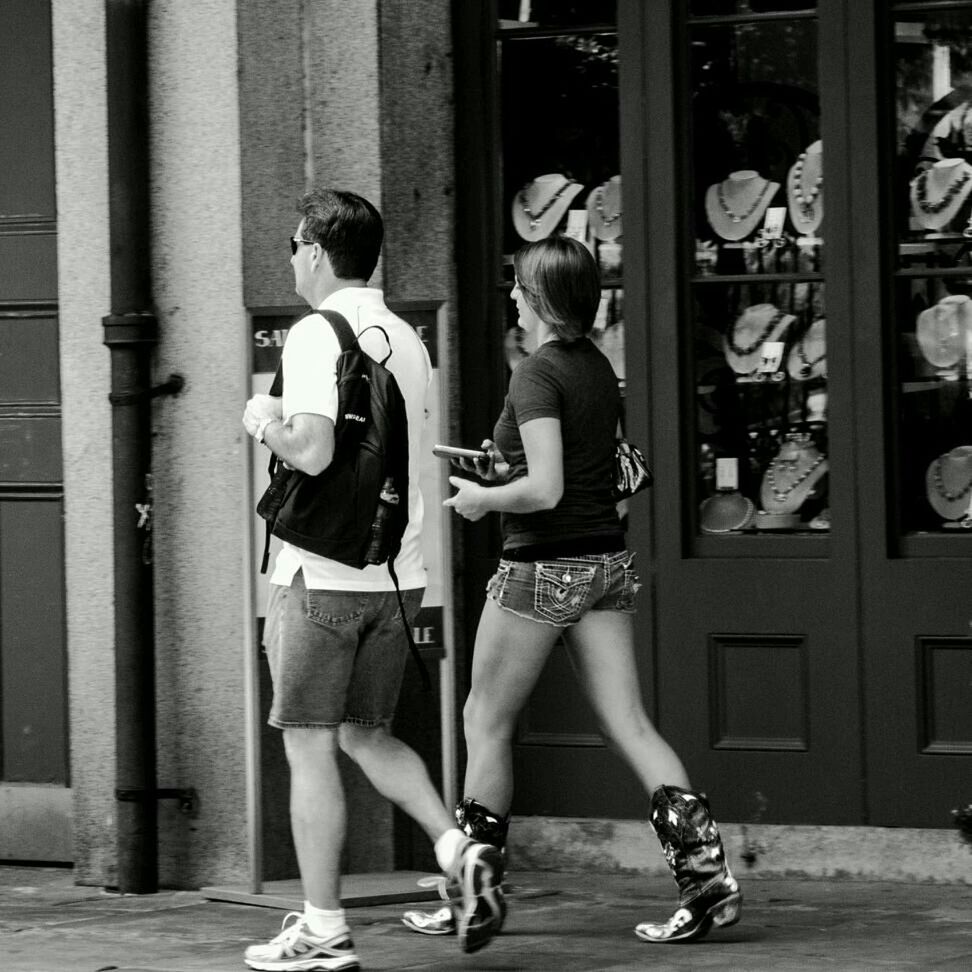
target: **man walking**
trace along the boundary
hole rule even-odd
[[[291,825],[305,897],[304,913],[286,918],[282,932],[267,944],[249,946],[244,962],[256,970],[346,970],[359,968],[344,910],[340,906],[340,860],[346,832],[346,808],[337,759],[338,746],[358,764],[378,791],[412,816],[433,840],[437,861],[459,894],[456,905],[461,947],[469,953],[489,943],[501,909],[502,857],[494,847],[472,841],[458,827],[436,792],[420,756],[390,733],[407,655],[398,599],[387,564],[353,568],[285,542],[273,568],[264,639],[274,690],[269,723],[282,730],[291,776]],[[408,622],[418,613],[426,582],[420,543],[423,510],[419,487],[419,451],[431,370],[427,352],[411,326],[387,310],[381,291],[366,286],[378,261],[383,235],[382,219],[370,202],[352,193],[317,188],[299,200],[300,223],[290,242],[296,291],[312,308],[340,312],[357,335],[376,323],[387,333],[393,353],[387,363],[405,399],[409,432],[409,520],[395,564]],[[300,475],[316,477],[333,461],[338,400],[336,365],[341,346],[325,318],[311,313],[291,327],[281,358],[284,378],[282,399],[258,394],[248,402],[242,419],[247,432]],[[384,337],[376,327],[361,339],[364,350],[379,360],[387,354]]]

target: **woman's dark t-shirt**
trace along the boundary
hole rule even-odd
[[[518,426],[536,418],[559,418],[563,443],[564,493],[556,508],[527,514],[502,513],[503,549],[604,536],[621,536],[622,528],[611,493],[614,471],[614,453],[620,402],[617,378],[608,360],[587,337],[568,343],[556,340],[543,344],[534,354],[520,362],[513,372],[502,412],[494,428],[493,440],[510,466],[509,482],[527,475],[527,463]]]

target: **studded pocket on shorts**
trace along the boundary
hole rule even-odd
[[[577,619],[578,613],[586,601],[597,570],[597,566],[581,565],[567,565],[561,562],[538,562],[536,564],[534,604],[535,609],[540,616],[555,623],[562,624]]]
[[[510,562],[501,560],[496,571],[487,583],[486,590],[486,595],[502,605],[503,596],[512,565]]]

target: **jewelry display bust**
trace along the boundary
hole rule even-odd
[[[913,179],[910,184],[911,213],[917,225],[928,231],[941,231],[948,228],[956,221],[972,190],[972,167],[960,158],[949,158],[940,160]]]
[[[621,175],[615,175],[591,191],[586,200],[590,230],[594,237],[601,241],[613,241],[622,236],[622,204]]]
[[[512,205],[512,216],[514,227],[521,238],[529,242],[545,238],[554,232],[575,197],[583,186],[563,175],[553,173],[538,176],[515,194]]]
[[[814,490],[819,481],[829,471],[826,457],[815,447],[808,433],[788,433],[778,453],[765,472],[760,490],[760,501],[763,510],[771,514],[796,513]]]
[[[763,177],[756,170],[739,170],[729,174],[726,179],[707,188],[705,199],[705,209],[709,225],[720,238],[730,241],[741,241],[752,235],[759,225],[769,204],[780,189],[780,185]]]
[[[826,344],[826,324],[824,318],[817,318],[790,350],[787,359],[787,370],[793,380],[806,381],[812,378],[827,376]]]
[[[774,304],[762,303],[745,308],[724,337],[724,349],[727,362],[734,372],[741,375],[752,375],[757,372],[761,363],[763,346],[767,342],[780,341],[796,317],[779,310]]]
[[[788,208],[792,224],[800,237],[812,237],[816,235],[823,220],[823,192],[822,141],[816,140],[801,153],[796,162],[789,170],[786,181]]]
[[[945,521],[963,521],[963,527],[967,523],[972,527],[972,517],[969,517],[970,501],[972,497],[972,446],[965,445],[956,447],[932,461],[926,473],[926,492],[930,506]]]
[[[965,352],[967,339],[972,330],[972,299],[964,295],[949,295],[920,313],[916,321],[916,338],[923,357],[937,369],[947,371],[955,366]]]

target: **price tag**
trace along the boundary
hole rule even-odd
[[[767,341],[762,344],[760,365],[757,370],[761,373],[770,374],[779,372],[785,348],[785,343],[778,341]]]
[[[761,229],[762,238],[767,241],[771,240],[780,239],[782,235],[787,211],[785,207],[770,207],[766,210],[762,231]]]
[[[567,216],[567,224],[564,235],[582,242],[586,242],[588,218],[588,213],[586,209],[573,209],[568,211]]]
[[[734,457],[729,458],[716,458],[716,488],[719,490],[736,490],[738,487],[738,459]]]

